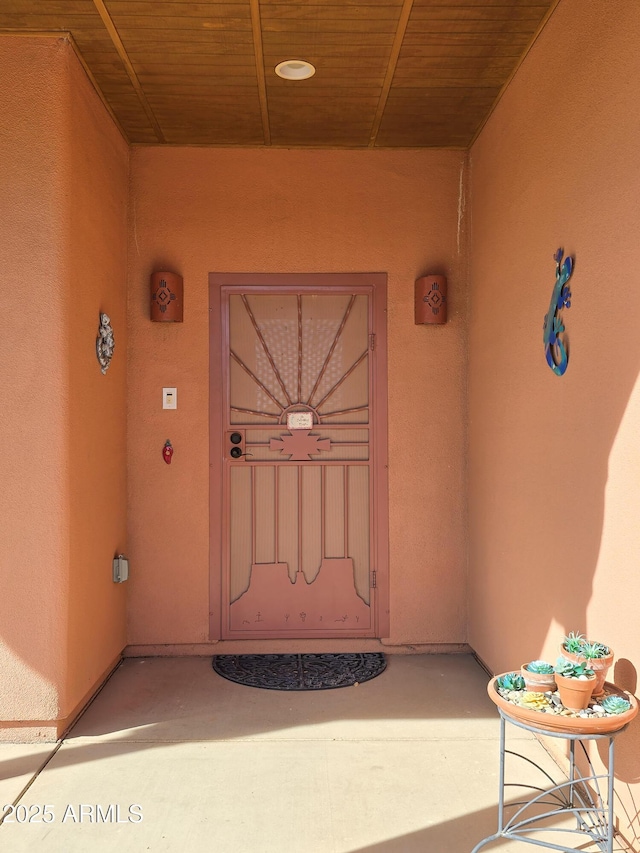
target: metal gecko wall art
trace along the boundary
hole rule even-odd
[[[543,338],[547,363],[556,375],[560,376],[565,373],[568,363],[568,353],[563,340],[560,336],[566,331],[559,313],[563,307],[569,308],[571,304],[571,291],[568,282],[573,270],[574,263],[572,257],[568,256],[562,261],[563,249],[559,248],[553,256],[556,263],[556,279],[551,299],[548,313],[545,317]]]

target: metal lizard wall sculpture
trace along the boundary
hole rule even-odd
[[[567,283],[573,271],[573,259],[568,255],[561,264],[564,250],[560,247],[554,255],[554,259],[556,263],[556,278],[548,313],[545,317],[543,338],[547,363],[556,375],[560,376],[565,373],[568,362],[568,355],[562,340],[559,336],[565,331],[565,327],[559,315],[559,311],[565,307],[569,308],[571,304],[571,290]]]

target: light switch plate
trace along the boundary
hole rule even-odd
[[[177,388],[168,388],[164,387],[163,390],[163,409],[177,409]]]

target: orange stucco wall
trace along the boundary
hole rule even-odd
[[[554,661],[564,632],[576,629],[612,646],[619,660],[614,677],[621,686],[634,690],[640,663],[639,595],[640,411],[640,243],[637,234],[640,211],[640,110],[637,99],[640,86],[640,5],[622,0],[562,0],[472,149],[470,159],[471,200],[469,378],[470,643],[495,671],[503,671],[540,656]],[[571,349],[565,376],[555,376],[545,362],[541,333],[555,278],[553,254],[559,245],[575,257],[572,306],[563,313]],[[620,782],[636,782],[640,763],[640,729],[637,721],[618,743]],[[626,833],[639,837],[637,817]],[[625,786],[621,783],[616,792],[625,798]]]
[[[69,52],[68,174],[67,269],[67,313],[68,427],[69,565],[66,692],[63,713],[65,717],[95,687],[96,681],[120,654],[126,644],[126,586],[112,583],[112,556],[127,552],[126,459],[127,293],[127,252],[128,146],[106,112],[74,54]],[[101,375],[94,346],[100,312],[108,313],[114,331],[115,347],[113,360],[105,375]]]
[[[132,155],[129,318],[129,506],[132,570],[130,585],[129,641],[134,647],[207,643],[209,637],[208,272],[320,272],[375,271],[388,273],[391,636],[389,643],[462,643],[465,639],[464,583],[466,549],[464,488],[466,267],[460,193],[465,155],[456,151],[370,152],[134,148]],[[440,328],[415,327],[413,314],[414,278],[428,271],[442,271],[450,277],[449,324]],[[166,268],[184,276],[185,306],[184,324],[162,324],[149,321],[149,275]],[[161,387],[178,387],[178,411],[161,410]],[[160,453],[167,437],[176,449],[171,466],[165,465]]]
[[[125,546],[126,520],[125,452],[126,336],[126,218],[128,149],[96,96],[69,45],[63,40],[4,38],[0,40],[0,167],[3,191],[0,195],[0,262],[4,283],[0,291],[0,334],[2,338],[0,432],[4,449],[0,509],[2,525],[0,620],[0,735],[20,739],[55,736],[66,719],[98,683],[124,646],[124,590],[114,589],[110,578],[112,553]],[[107,377],[102,376],[94,353],[99,310],[109,311],[118,330],[119,357]]]
[[[57,486],[64,477],[66,451],[64,413],[57,405],[65,390],[65,358],[59,331],[63,328],[64,292],[62,223],[52,214],[63,205],[64,185],[57,165],[61,160],[66,136],[58,105],[65,99],[65,77],[56,43],[48,46],[15,39],[0,39],[0,62],[4,71],[0,78],[0,169],[2,173],[0,200],[0,263],[4,282],[0,290],[0,331],[4,352],[0,363],[4,400],[0,410],[0,432],[5,453],[0,493],[2,588],[0,599],[0,720],[48,720],[58,716],[58,689],[64,678],[65,645],[62,627],[67,608],[64,582],[64,533],[68,519],[66,503]]]

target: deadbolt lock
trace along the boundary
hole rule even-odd
[[[239,459],[245,455],[245,436],[244,431],[234,430],[227,433],[227,439],[228,443],[227,445],[230,458],[235,460]]]

